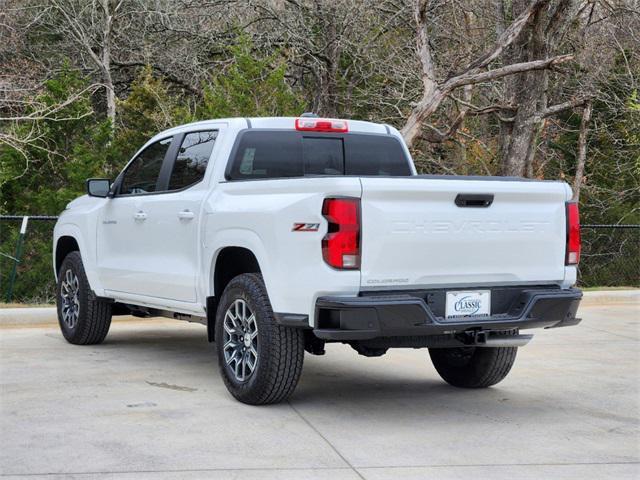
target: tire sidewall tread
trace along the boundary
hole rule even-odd
[[[279,325],[275,319],[261,274],[250,273],[240,275],[232,279],[224,291],[216,312],[215,337],[219,368],[226,387],[235,398],[244,403],[255,405],[277,403],[289,397],[298,383],[302,370],[304,354],[304,338],[301,330]],[[256,317],[258,329],[258,361],[256,369],[245,382],[238,382],[229,371],[225,363],[222,347],[224,316],[229,306],[238,298],[243,299]]]
[[[56,297],[58,320],[62,334],[69,343],[80,345],[98,344],[103,342],[109,330],[112,316],[112,305],[97,298],[91,289],[83,265],[80,252],[74,251],[67,255],[63,261],[59,271],[56,293]],[[75,327],[71,329],[66,325],[62,318],[61,287],[65,273],[69,268],[77,275],[79,282],[79,291],[78,296],[80,307],[79,316]]]
[[[456,348],[435,348],[429,349],[430,356],[437,373],[448,383],[459,388],[485,388],[497,384],[507,376],[514,364],[517,352],[517,347],[475,347],[468,362],[462,366],[451,361],[449,356]]]

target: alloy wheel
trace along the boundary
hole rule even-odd
[[[255,370],[258,360],[258,328],[255,316],[243,299],[236,299],[226,311],[224,319],[223,350],[225,362],[238,382],[245,382]]]
[[[69,268],[64,274],[64,280],[62,281],[60,294],[61,296],[61,301],[62,319],[69,329],[73,329],[77,323],[79,316],[80,309],[79,292],[80,289],[79,280],[76,274]]]

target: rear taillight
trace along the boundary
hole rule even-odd
[[[323,215],[328,221],[328,232],[322,240],[322,251],[325,262],[332,267],[339,269],[358,269],[360,265],[360,200],[355,198],[328,198],[324,200],[322,211]]]
[[[297,118],[295,121],[295,126],[296,130],[301,131],[331,132],[341,132],[343,133],[348,132],[348,123],[344,120],[329,119],[313,118]]]
[[[578,204],[575,202],[566,202],[567,235],[566,252],[565,265],[576,265],[579,263],[581,246],[579,212]]]

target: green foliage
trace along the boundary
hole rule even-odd
[[[53,277],[51,239],[54,222],[42,222],[30,221],[24,241],[22,254],[13,291],[13,300],[18,302],[33,303],[49,303],[53,301],[55,288]],[[19,220],[10,222],[0,222],[0,253],[4,254],[0,256],[0,301],[4,301],[10,272],[13,266],[13,262],[9,256],[14,256],[21,222]]]
[[[154,76],[150,66],[142,69],[132,83],[130,92],[126,99],[118,102],[118,112],[113,142],[110,153],[114,160],[118,171],[144,143],[159,132],[168,128],[192,121],[194,117],[185,106],[183,100],[179,97],[171,94],[167,85],[163,80]]]
[[[4,144],[0,144],[0,184],[2,188],[1,211],[15,213],[57,214],[72,199],[83,191],[85,178],[102,174],[105,165],[96,155],[108,141],[109,123],[96,120],[93,114],[91,93],[88,89],[89,83],[81,74],[65,65],[59,74],[45,82],[43,91],[39,93],[25,115],[33,115],[35,119],[13,128],[14,137],[32,141],[23,143],[17,148]],[[47,111],[77,96],[75,101],[70,102],[45,119],[38,119],[41,111]]]
[[[285,80],[286,64],[278,51],[263,58],[256,57],[253,50],[253,44],[245,37],[241,37],[237,44],[229,48],[230,65],[223,70],[215,72],[211,77],[210,83],[204,87],[203,102],[196,108],[196,117],[200,119],[255,116],[297,116],[304,110],[304,103],[301,97],[293,92]]]
[[[83,193],[86,178],[104,175],[105,164],[100,154],[109,142],[111,128],[108,122],[96,120],[93,112],[89,82],[78,72],[65,65],[58,75],[45,82],[43,90],[34,98],[32,105],[24,114],[39,117],[41,112],[46,111],[71,99],[76,98],[43,121],[35,119],[13,128],[10,132],[17,138],[31,141],[14,148],[5,144],[0,145],[0,184],[2,189],[0,212],[15,214],[34,214],[57,215],[69,201]],[[18,279],[14,291],[16,300],[48,300],[52,294],[51,239],[52,223],[31,222],[27,234],[21,263],[18,269]],[[5,255],[13,255],[20,223],[1,222],[0,227],[0,270],[2,274],[1,294],[5,293],[7,278],[13,262]]]

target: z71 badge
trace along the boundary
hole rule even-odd
[[[293,226],[292,231],[303,232],[317,232],[319,229],[319,223],[294,223]]]

